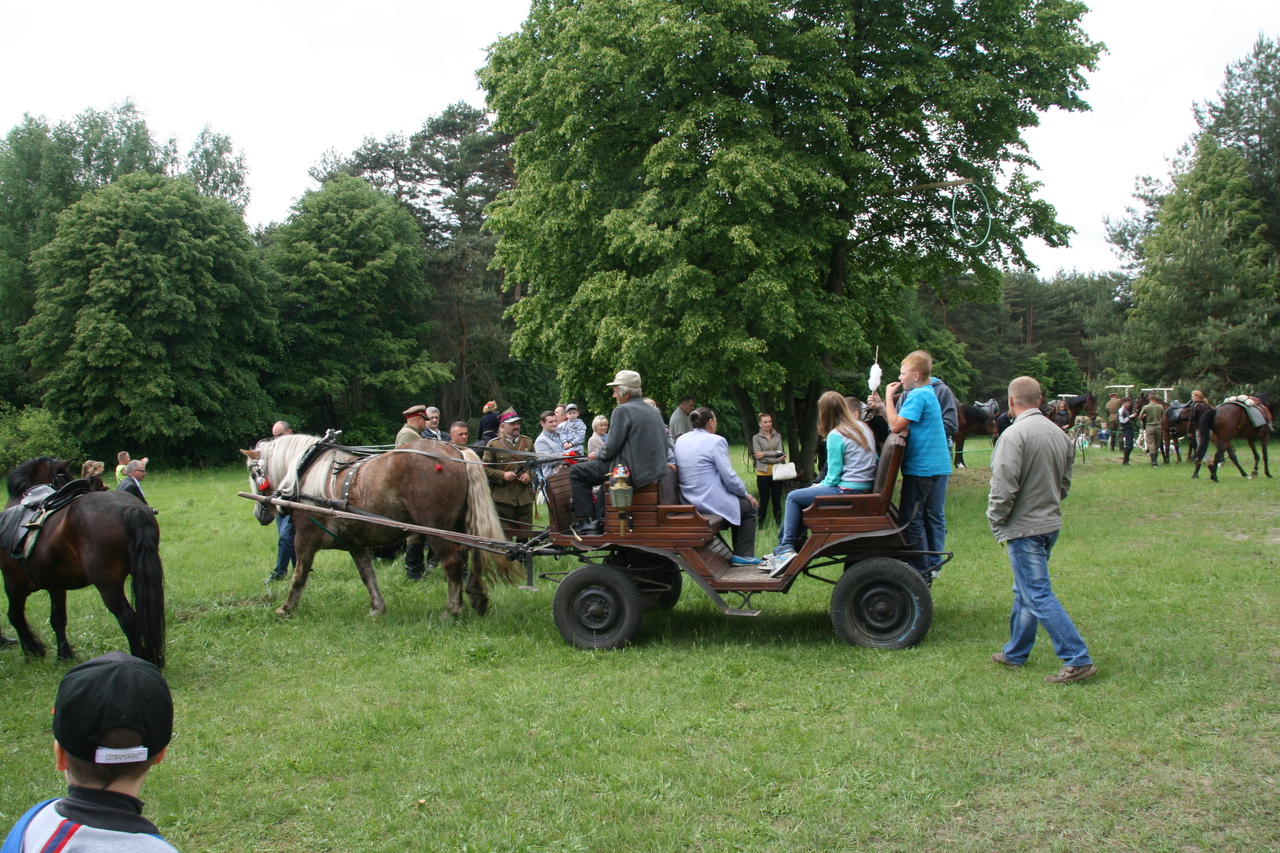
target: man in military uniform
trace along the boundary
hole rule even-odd
[[[1158,459],[1163,438],[1162,424],[1163,410],[1159,400],[1152,394],[1149,398],[1149,402],[1140,411],[1139,417],[1143,424],[1145,429],[1147,444],[1153,468],[1158,467]]]
[[[526,463],[528,457],[516,456],[507,451],[530,453],[534,451],[534,442],[521,434],[521,419],[514,410],[509,409],[499,417],[499,436],[486,444],[483,460],[487,463],[486,474],[489,479],[496,510],[508,531],[516,531],[517,537],[527,534],[532,525],[534,497],[531,487],[531,475]]]
[[[405,426],[400,429],[395,438],[395,446],[400,447],[423,438],[423,431],[427,425],[426,406],[421,404],[411,407],[402,413],[406,420]],[[408,536],[406,540],[405,561],[406,578],[412,581],[422,580],[427,568],[424,560],[425,544],[425,535],[415,533]]]
[[[1123,404],[1123,400],[1119,399],[1116,393],[1112,392],[1106,405],[1107,415],[1107,427],[1110,437],[1110,448],[1112,451],[1116,450],[1119,430],[1118,412]]]

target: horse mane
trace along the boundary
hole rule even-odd
[[[962,409],[966,420],[973,424],[982,426],[991,418],[987,410],[978,406],[966,404],[961,404],[960,408]]]
[[[8,491],[11,498],[20,496],[33,486],[38,484],[31,480],[35,475],[35,471],[43,462],[48,464],[51,479],[54,471],[61,460],[50,456],[41,456],[22,462],[17,467],[10,475],[8,483]]]
[[[332,461],[346,461],[357,458],[352,454],[339,451],[329,463],[313,463],[303,474],[302,483],[297,482],[296,463],[307,450],[320,441],[320,436],[301,434],[291,434],[260,442],[256,449],[266,458],[267,476],[273,487],[285,494],[303,493],[321,497],[329,497],[327,490],[331,481],[330,469]]]
[[[1073,396],[1069,398],[1064,399],[1068,409],[1070,409],[1083,404],[1087,399],[1090,393],[1086,392],[1085,394]]]

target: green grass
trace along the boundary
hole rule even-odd
[[[755,620],[722,616],[692,584],[674,612],[647,616],[634,646],[615,653],[588,653],[565,647],[551,620],[552,583],[533,593],[500,587],[488,616],[443,620],[445,587],[439,576],[410,585],[398,564],[379,564],[388,615],[368,620],[368,599],[346,554],[324,552],[294,618],[273,615],[284,587],[262,584],[274,560],[275,534],[252,521],[243,470],[151,475],[146,489],[160,516],[169,609],[169,668],[179,718],[169,758],[147,781],[148,813],[181,851],[954,850],[1263,851],[1280,847],[1277,546],[1280,542],[1280,498],[1275,481],[1190,481],[1188,466],[1121,468],[1111,453],[1092,453],[1078,473],[1052,566],[1056,589],[1086,639],[1102,674],[1082,685],[1049,686],[1042,679],[1060,666],[1044,634],[1024,671],[1008,671],[987,660],[1006,638],[1011,574],[984,521],[986,469],[956,472],[948,495],[949,545],[958,554],[935,585],[935,622],[923,646],[882,653],[843,645],[829,626],[826,585],[802,579],[789,595],[756,597],[765,612]],[[59,790],[50,754],[49,711],[65,662],[25,660],[11,649],[0,654],[0,819],[9,824],[30,804]],[[118,628],[91,589],[70,594],[70,638],[82,660],[124,644]],[[33,625],[50,640],[44,596],[28,607]]]

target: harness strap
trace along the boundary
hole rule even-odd
[[[322,524],[316,520],[314,516],[307,515],[309,521],[310,521],[335,540],[344,545],[349,549],[355,549],[356,547],[337,534],[331,531]]]

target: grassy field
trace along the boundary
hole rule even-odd
[[[827,586],[803,578],[788,596],[758,597],[758,619],[724,617],[694,588],[672,613],[648,615],[635,645],[619,652],[587,653],[566,647],[551,621],[551,582],[535,593],[498,588],[489,616],[443,620],[445,587],[438,574],[412,585],[396,563],[379,564],[389,614],[375,622],[349,557],[325,551],[295,617],[280,620],[273,612],[284,586],[263,584],[275,557],[274,528],[261,529],[236,491],[246,487],[243,469],[150,475],[145,486],[160,514],[169,609],[169,668],[178,717],[169,759],[153,771],[144,794],[150,816],[181,851],[571,851],[1024,850],[1259,851],[1280,849],[1280,727],[1277,556],[1280,552],[1280,495],[1275,481],[1191,481],[1188,467],[1119,466],[1115,456],[1091,452],[1078,472],[1052,569],[1056,587],[1102,672],[1084,685],[1050,686],[1042,678],[1060,667],[1044,634],[1024,671],[1008,671],[987,660],[1006,638],[1011,574],[985,523],[986,469],[957,471],[948,496],[949,545],[958,555],[935,585],[935,622],[924,645],[909,651],[879,652],[845,646],[830,629]],[[26,660],[9,649],[0,655],[0,822],[7,826],[30,804],[60,791],[50,752],[49,711],[65,662]],[[82,660],[123,645],[123,636],[92,590],[71,594],[70,637]],[[29,615],[48,640],[47,602],[37,595]]]

